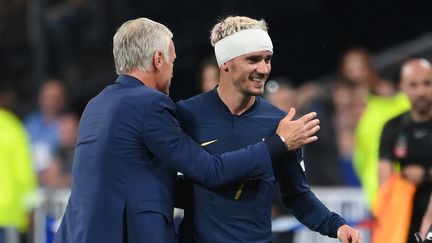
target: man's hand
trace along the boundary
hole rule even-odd
[[[345,225],[340,226],[337,232],[337,236],[339,240],[343,243],[361,243],[361,239],[360,232],[357,230],[345,224]]]
[[[313,119],[318,115],[314,112],[309,113],[296,120],[292,120],[295,115],[295,109],[291,108],[289,112],[280,122],[276,132],[284,141],[287,146],[289,150],[294,150],[304,145],[308,144],[317,140],[317,136],[313,136],[320,128],[318,119]]]

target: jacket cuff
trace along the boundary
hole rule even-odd
[[[333,229],[330,230],[330,234],[329,237],[337,238],[338,236],[337,237],[338,230],[341,226],[346,224],[348,225],[346,221],[341,217],[339,216],[335,221],[333,224]]]
[[[287,154],[288,150],[286,145],[285,144],[282,140],[280,136],[275,133],[266,139],[264,141],[267,146],[271,159],[273,164],[279,160],[282,156]]]

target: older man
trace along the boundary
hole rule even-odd
[[[307,115],[301,122],[291,121],[292,115],[283,120],[276,134],[270,134],[265,142],[259,142],[242,150],[230,153],[211,155],[183,133],[176,119],[175,105],[167,95],[173,73],[173,67],[176,54],[171,31],[163,25],[145,18],[141,18],[125,22],[114,35],[113,51],[116,70],[119,75],[114,84],[108,86],[88,103],[81,118],[73,165],[73,178],[72,193],[63,219],[55,240],[59,243],[129,242],[175,242],[175,234],[172,220],[177,170],[206,186],[213,187],[236,181],[241,178],[259,175],[276,167],[278,163],[271,164],[271,158],[275,161],[286,152],[283,140],[289,148],[293,149],[317,139],[313,134],[319,129],[317,120],[313,120],[314,114]]]

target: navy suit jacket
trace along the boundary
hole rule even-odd
[[[141,242],[175,242],[172,218],[175,194],[176,175],[178,170],[198,183],[213,188],[267,171],[272,171],[272,156],[283,152],[283,142],[276,142],[275,136],[241,150],[223,154],[211,155],[205,151],[182,131],[176,119],[175,105],[167,95],[144,85],[138,80],[130,76],[120,75],[114,84],[107,87],[88,103],[81,118],[73,165],[73,179],[72,192],[61,224],[55,239],[55,243]]]

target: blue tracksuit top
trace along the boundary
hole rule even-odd
[[[298,220],[313,230],[332,237],[336,237],[337,229],[347,222],[338,215],[328,210],[316,197],[311,191],[300,163],[302,154],[297,151],[289,154],[275,171],[268,171],[260,177],[252,178],[220,188],[211,190],[197,183],[193,183],[191,208],[185,209],[185,218],[180,230],[180,242],[192,241],[217,243],[228,242],[270,242],[272,237],[271,230],[271,208],[273,184],[276,178],[279,183],[285,205],[291,210]],[[286,113],[258,97],[252,107],[240,115],[233,115],[219,97],[217,91],[213,90],[177,103],[177,110],[181,126],[189,135],[211,153],[219,153],[236,150],[259,141],[273,134],[279,123]]]

